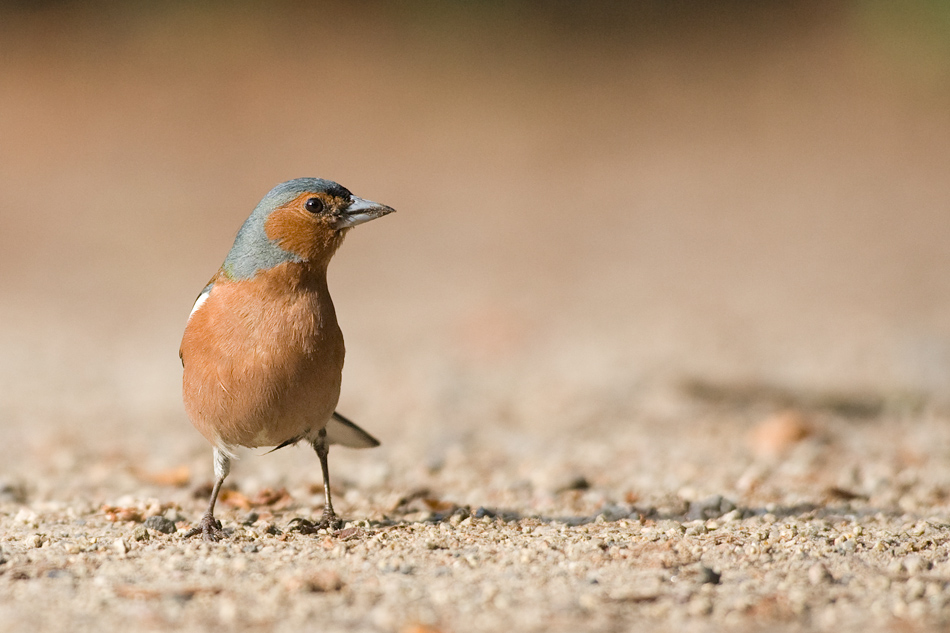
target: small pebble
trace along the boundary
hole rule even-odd
[[[36,527],[38,524],[38,516],[36,513],[22,507],[14,517],[14,522],[25,524],[32,527]]]
[[[696,617],[708,615],[713,612],[713,604],[711,599],[707,596],[701,595],[697,595],[688,603],[687,610],[690,615]]]
[[[916,575],[929,568],[929,564],[918,555],[911,555],[904,558],[903,565],[909,575]]]
[[[812,434],[811,424],[800,411],[791,410],[776,414],[760,422],[748,432],[746,439],[749,447],[756,456],[767,459],[774,459],[783,455],[790,451],[792,447]]]
[[[705,566],[701,566],[699,572],[699,580],[700,584],[719,584],[721,579],[721,573]]]
[[[337,592],[345,586],[339,574],[335,571],[330,570],[328,571],[318,572],[291,582],[292,588],[305,591],[317,593]]]
[[[555,493],[561,493],[571,491],[581,491],[590,489],[591,485],[587,478],[582,475],[575,475],[557,486],[555,486]]]
[[[0,503],[7,503],[24,504],[27,500],[27,494],[25,485],[21,482],[9,480],[0,480]]]
[[[177,529],[174,522],[160,515],[150,517],[145,521],[144,526],[149,529],[165,534],[173,534]]]
[[[717,518],[736,509],[735,504],[721,495],[713,495],[704,499],[691,502],[687,511],[686,516],[687,520],[705,520]]]
[[[813,585],[820,585],[834,582],[834,578],[823,564],[819,562],[812,565],[808,571],[808,576],[809,582]]]

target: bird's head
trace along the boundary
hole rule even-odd
[[[341,243],[346,232],[354,226],[393,212],[391,207],[359,198],[342,186],[332,181],[314,178],[298,178],[276,186],[263,198],[242,226],[223,266],[223,273],[234,280],[252,277],[259,270],[268,269],[285,262],[307,262],[317,266],[325,266]]]

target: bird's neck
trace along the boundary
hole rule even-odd
[[[325,261],[320,260],[316,261],[311,260],[296,262],[288,262],[280,265],[275,277],[281,280],[295,290],[309,292],[315,292],[328,295],[327,272],[327,266],[329,262],[329,258]]]

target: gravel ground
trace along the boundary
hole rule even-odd
[[[423,15],[381,6],[226,10],[215,2],[153,10],[53,4],[31,12],[0,7],[0,271],[0,631],[204,630],[385,631],[940,631],[950,627],[950,227],[950,91],[942,44],[876,3],[794,3],[774,14],[742,6],[691,22],[670,13],[611,23],[548,20],[525,6],[501,17],[469,8]],[[336,509],[349,522],[340,533],[304,535],[289,530],[296,517],[315,518],[323,506],[317,457],[303,448],[248,452],[235,464],[217,512],[231,538],[211,544],[182,537],[204,510],[212,473],[210,449],[187,421],[180,400],[179,339],[191,305],[253,205],[276,182],[303,175],[329,177],[399,212],[353,232],[331,265],[330,284],[349,347],[340,410],[383,441],[378,450],[330,452]],[[292,36],[305,21],[314,29],[305,46]]]
[[[202,511],[209,485],[207,468],[194,486],[187,467],[141,474],[128,462],[121,468],[134,492],[102,503],[32,500],[29,483],[7,482],[1,512],[0,618],[12,630],[100,630],[103,625],[141,629],[418,631],[503,630],[785,630],[940,630],[950,622],[950,514],[947,503],[949,426],[945,414],[927,413],[853,420],[824,412],[775,414],[748,425],[719,405],[693,404],[689,424],[674,419],[633,421],[606,446],[586,433],[566,431],[566,441],[514,451],[500,442],[460,442],[420,468],[417,456],[400,457],[406,446],[355,462],[341,449],[335,457],[337,509],[351,521],[337,534],[302,535],[289,530],[293,517],[318,517],[321,505],[319,476],[301,482],[291,471],[274,479],[274,487],[254,483],[274,476],[253,466],[278,455],[241,460],[219,514],[231,538],[211,544],[181,536]],[[289,454],[302,473],[315,458],[300,450]],[[58,475],[64,480],[88,477],[81,462]],[[608,432],[609,425],[592,425],[595,436]]]

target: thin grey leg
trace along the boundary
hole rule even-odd
[[[215,541],[226,537],[219,521],[214,518],[213,513],[221,487],[230,471],[230,459],[226,453],[215,447],[213,450],[216,481],[213,487],[207,511],[197,525],[187,532],[184,537],[188,538],[200,534],[204,540]]]
[[[316,440],[313,443],[313,447],[320,460],[324,485],[325,497],[325,504],[322,518],[319,525],[323,527],[334,529],[342,528],[343,522],[335,513],[333,509],[331,495],[328,461],[328,457],[329,447],[326,440],[326,429],[321,429]]]

